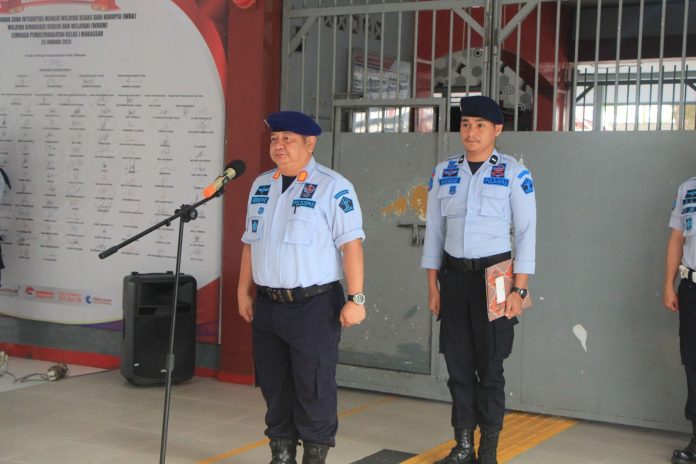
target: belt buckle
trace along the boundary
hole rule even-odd
[[[682,264],[681,263],[679,267],[680,277],[684,279],[688,279],[689,277],[689,268]]]
[[[291,289],[283,289],[285,293],[286,302],[291,303],[295,301],[293,294],[293,290]]]
[[[282,295],[279,289],[271,288],[269,288],[269,295],[271,299],[272,300],[276,302],[282,302]]]

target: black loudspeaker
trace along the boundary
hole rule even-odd
[[[120,372],[126,379],[137,385],[165,384],[166,380],[164,369],[169,345],[175,276],[172,272],[144,274],[133,273],[124,277],[123,294],[123,340]],[[195,372],[196,330],[196,308],[197,282],[191,275],[181,274],[179,278],[179,287],[174,344],[174,368],[172,372],[172,381],[177,382],[191,379]]]

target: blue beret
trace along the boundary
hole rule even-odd
[[[463,97],[460,102],[461,116],[475,116],[483,118],[496,124],[503,124],[504,122],[502,111],[497,103],[489,97],[485,96],[469,96],[467,97]]]
[[[301,135],[316,136],[321,134],[322,130],[313,119],[303,113],[294,111],[281,111],[269,115],[265,121],[272,132],[277,132],[286,131],[296,133]]]

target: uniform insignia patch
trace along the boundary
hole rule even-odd
[[[317,184],[313,184],[306,183],[304,186],[300,196],[302,198],[312,198],[312,197],[316,190]]]
[[[299,207],[303,207],[314,208],[316,203],[315,201],[302,199],[296,199],[292,202],[291,206],[296,208]]]
[[[264,204],[268,203],[269,199],[269,197],[265,196],[253,196],[251,200],[251,204]]]
[[[433,179],[432,176],[429,180],[428,187],[428,191],[431,191],[433,186]]]
[[[503,178],[502,178],[487,177],[483,179],[483,183],[486,184],[491,185],[508,186],[509,184],[509,179]]]
[[[343,197],[339,203],[339,207],[345,212],[343,213],[347,213],[354,210],[353,202],[351,201],[353,200],[348,197]]]
[[[505,173],[506,165],[504,164],[499,164],[501,165],[496,165],[492,167],[491,175],[492,177],[501,178],[505,177]]]
[[[457,168],[447,168],[443,170],[443,177],[457,177],[459,169]]]
[[[256,219],[252,219],[251,222],[251,228],[253,233],[256,233],[258,229],[258,222],[260,222]]]
[[[343,190],[334,195],[334,198],[337,199],[349,193],[349,191],[347,190]]]
[[[263,207],[259,207],[258,212],[258,214],[262,214],[264,212],[264,208]]]
[[[461,179],[460,177],[448,177],[450,178],[445,178],[439,179],[439,185],[455,184],[459,184]]]
[[[690,231],[693,227],[693,222],[692,217],[689,217],[685,219],[685,229],[686,231]]]
[[[260,185],[257,189],[255,193],[255,195],[268,195],[270,190],[270,185]]]
[[[682,215],[686,214],[695,213],[696,211],[696,206],[691,206],[693,207],[687,207],[683,209],[682,209],[681,213]]]
[[[532,179],[530,178],[526,178],[521,185],[522,190],[527,194],[534,192],[534,188]]]
[[[452,195],[456,194],[456,185],[451,185],[449,190],[449,194]]]

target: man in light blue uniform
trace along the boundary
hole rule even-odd
[[[503,361],[510,355],[514,334],[513,327],[522,311],[522,299],[526,298],[528,275],[535,272],[536,209],[534,185],[530,171],[512,157],[499,153],[495,148],[496,137],[502,132],[503,116],[499,107],[490,97],[462,97],[461,106],[460,138],[466,151],[438,164],[432,174],[427,206],[427,225],[421,266],[428,271],[429,309],[441,319],[440,350],[445,358],[449,375],[448,385],[453,401],[451,418],[456,443],[448,456],[437,462],[441,464],[497,464],[497,445],[505,411]],[[514,225],[515,255],[513,263],[514,285],[506,300],[505,317],[489,322],[487,314],[485,268],[509,259],[511,255],[510,227]],[[477,424],[482,430],[477,462],[473,436]]]
[[[686,373],[688,393],[685,408],[685,417],[692,423],[693,436],[686,448],[674,451],[671,462],[675,464],[696,463],[696,176],[683,183],[678,189],[668,226],[672,229],[668,243],[665,271],[663,304],[673,312],[679,312],[679,328],[681,359]],[[674,283],[678,274],[681,279],[676,293]]]
[[[334,446],[337,427],[337,403],[335,373],[341,328],[359,324],[365,317],[363,286],[362,218],[359,202],[352,184],[338,173],[317,163],[312,156],[321,129],[310,117],[298,112],[284,111],[269,115],[266,121],[271,131],[270,155],[278,167],[261,175],[253,182],[248,201],[238,292],[239,312],[244,319],[252,323],[252,338],[257,380],[267,404],[266,434],[270,439],[273,464],[295,464],[297,441],[302,440],[304,448],[303,464],[324,464],[330,446]],[[344,275],[349,297],[346,303],[340,281]]]

